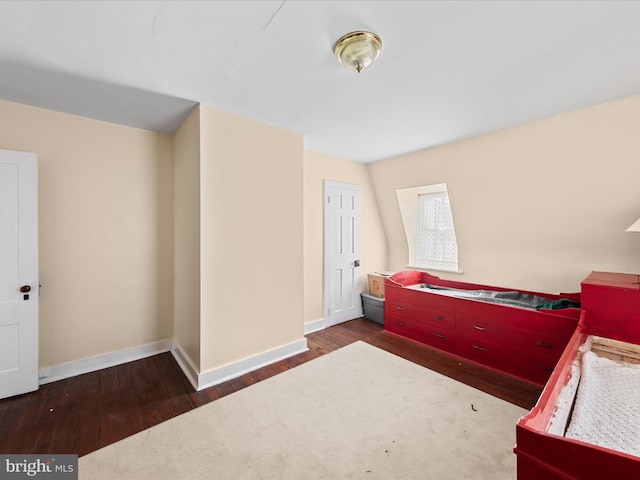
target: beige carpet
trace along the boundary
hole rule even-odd
[[[527,411],[362,342],[357,342],[132,436],[79,459],[79,478],[88,480],[113,479],[177,479],[393,479],[454,480],[477,479],[498,480],[515,478],[515,424]]]

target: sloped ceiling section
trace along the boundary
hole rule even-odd
[[[357,161],[370,162],[478,135],[640,92],[640,2],[616,1],[468,1],[182,1],[0,2],[0,98],[136,127],[172,133],[198,102],[210,105],[303,134],[308,150]],[[332,50],[335,41],[345,33],[369,28],[383,38],[383,53],[372,67],[357,75],[337,63]]]
[[[53,70],[47,70],[37,66],[2,61],[2,75],[0,75],[0,92],[1,98],[48,109],[128,126],[167,133],[174,134],[196,105],[195,101],[186,100],[141,89],[102,81]]]

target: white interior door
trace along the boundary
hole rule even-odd
[[[362,287],[360,260],[361,256],[361,186],[328,181],[325,181],[325,299],[325,327],[357,318],[362,316],[362,307],[360,295]]]
[[[0,399],[38,389],[38,304],[39,290],[38,267],[37,222],[37,158],[35,154],[0,150]]]

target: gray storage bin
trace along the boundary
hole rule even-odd
[[[385,299],[373,296],[367,293],[361,293],[362,300],[364,309],[364,316],[368,319],[380,324],[384,325],[384,307]]]

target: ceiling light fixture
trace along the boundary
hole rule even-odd
[[[335,54],[338,60],[349,69],[359,72],[368,67],[373,63],[380,53],[382,46],[382,42],[379,36],[371,32],[363,31],[355,31],[342,36],[336,43],[334,49]]]

